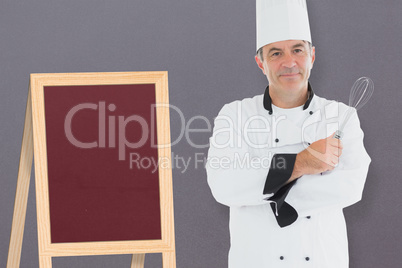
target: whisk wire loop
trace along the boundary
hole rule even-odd
[[[366,77],[362,77],[357,79],[353,85],[350,92],[349,101],[349,107],[348,107],[338,131],[336,132],[339,134],[334,136],[340,139],[343,135],[342,131],[347,122],[353,113],[363,107],[371,97],[374,91],[374,83],[370,78]]]

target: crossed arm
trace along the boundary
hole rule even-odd
[[[305,175],[317,174],[332,170],[338,165],[339,161],[339,157],[341,156],[343,147],[342,142],[338,139],[334,138],[333,134],[328,137],[324,139],[321,139],[313,143],[308,147],[304,150],[297,154],[295,162],[291,176],[287,182],[289,183]]]

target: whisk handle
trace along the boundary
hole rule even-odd
[[[337,130],[334,135],[334,138],[341,140],[343,138],[343,134],[344,134],[341,130]]]

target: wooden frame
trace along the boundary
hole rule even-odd
[[[29,184],[29,174],[32,161],[32,141],[35,157],[35,175],[38,231],[39,263],[39,268],[48,268],[52,266],[50,257],[67,256],[126,254],[133,254],[131,267],[144,267],[144,253],[162,253],[163,259],[163,268],[176,268],[175,255],[172,178],[171,163],[171,153],[170,146],[158,146],[158,156],[163,157],[170,160],[169,168],[159,168],[159,179],[162,239],[158,240],[126,241],[96,242],[62,243],[51,243],[47,162],[46,138],[44,100],[44,86],[85,85],[109,85],[142,84],[155,84],[157,104],[164,104],[165,108],[156,108],[158,144],[170,144],[170,131],[169,110],[165,106],[169,104],[168,95],[168,87],[167,72],[119,72],[115,73],[70,73],[48,74],[31,74],[30,81],[30,91],[28,97],[26,118],[19,173],[9,254],[8,267],[18,267],[20,255],[25,218],[26,206]],[[32,122],[31,119],[31,106],[32,108]],[[22,226],[16,226],[22,222]]]

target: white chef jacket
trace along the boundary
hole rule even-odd
[[[357,202],[361,199],[370,159],[363,145],[363,135],[356,112],[349,120],[344,129],[343,144],[344,148],[337,167],[332,171],[314,175],[305,175],[297,180],[284,196],[284,201],[297,212],[297,219],[292,223],[284,227],[279,226],[275,214],[280,217],[281,212],[276,206],[276,202],[268,199],[273,197],[274,193],[263,194],[264,186],[273,167],[293,169],[283,162],[272,163],[275,155],[281,153],[296,154],[315,141],[328,137],[338,129],[339,123],[348,107],[344,104],[327,100],[311,93],[309,100],[304,106],[289,109],[282,109],[271,104],[267,87],[265,95],[260,95],[224,105],[215,121],[208,154],[207,170],[208,182],[215,200],[230,207],[230,226],[231,245],[229,256],[229,268],[278,268],[282,267],[301,268],[305,267],[328,268],[348,268],[348,247],[346,227],[342,209]]]

